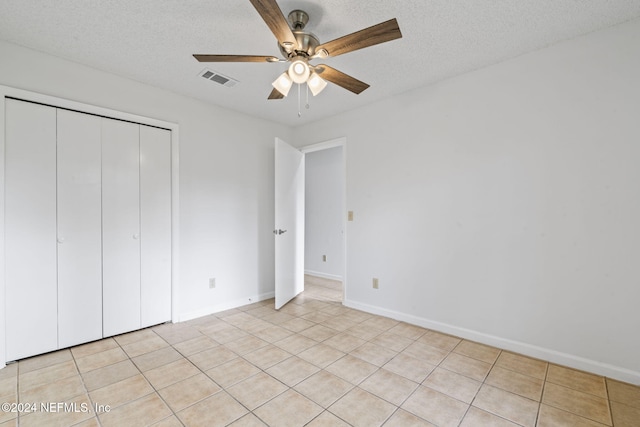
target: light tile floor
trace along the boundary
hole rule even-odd
[[[341,306],[341,284],[307,276],[306,291],[279,311],[273,310],[273,299],[179,324],[167,324],[20,361],[0,370],[0,401],[16,405],[36,403],[38,411],[0,412],[0,426],[251,426],[517,426],[640,426],[640,387],[581,372]],[[39,405],[50,401],[49,412],[43,412]]]

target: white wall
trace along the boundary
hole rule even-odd
[[[210,105],[166,91],[4,42],[0,42],[0,84],[176,123],[180,125],[180,185],[180,239],[179,254],[180,278],[177,284],[178,318],[183,319],[246,303],[251,299],[272,295],[274,290],[273,226],[274,218],[273,168],[274,136],[290,139],[291,130],[286,127]],[[216,289],[208,289],[209,277],[216,277]]]
[[[344,172],[343,155],[343,147],[340,146],[307,153],[305,159],[306,164],[305,193],[305,273],[317,276],[341,280],[344,272],[343,256],[343,217],[345,213],[343,206]],[[326,263],[322,258],[326,254]]]
[[[640,19],[573,40],[304,127],[299,146],[343,136],[347,138],[347,210],[354,210],[354,222],[348,222],[346,304],[507,348],[640,384],[640,285],[640,226],[640,54]],[[380,290],[372,290],[372,277],[380,278]]]

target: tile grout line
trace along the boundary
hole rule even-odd
[[[132,400],[126,402],[121,404],[117,408],[136,402],[154,393],[158,395],[158,396],[169,409],[173,413],[172,409],[169,406],[164,400],[155,387],[147,378],[138,366],[126,351],[123,346],[115,337],[126,335],[130,333],[135,333],[140,331],[149,330],[155,333],[152,329],[152,327],[148,327],[143,329],[142,329],[118,335],[110,337],[127,357],[126,360],[130,361],[133,366],[138,370],[138,374],[128,377],[119,381],[123,381],[138,375],[142,375],[145,380],[150,387],[153,391],[149,393]],[[112,383],[99,388],[93,391],[95,391],[105,387],[115,384],[116,383]],[[100,425],[102,425],[102,421],[97,413],[96,416],[98,418]],[[105,366],[111,366],[121,362],[116,362]]]
[[[498,359],[502,353],[502,351],[500,348],[498,354],[496,357],[483,381],[471,400],[468,407],[460,421],[461,424],[467,415],[472,407],[477,408],[473,406],[473,405],[482,386],[486,384],[486,381],[489,376],[491,372],[495,367]],[[460,343],[464,342],[464,340],[461,340]],[[500,418],[507,420],[505,418],[501,417]],[[478,408],[476,409],[483,410]]]
[[[96,404],[90,394],[83,377],[78,366],[76,358],[70,348],[69,350],[71,356],[77,371],[80,378],[80,380],[88,398],[93,405],[94,416],[99,426],[102,426],[102,423],[99,417],[97,412],[95,410]]]
[[[20,369],[21,363],[19,360],[12,363],[16,363],[16,392],[17,394],[16,399],[18,403],[27,403],[34,404],[37,402],[21,402],[20,393],[20,378],[21,374]],[[17,415],[15,418],[18,426],[24,421],[24,418],[31,414],[39,412],[39,410],[35,411],[30,411],[26,412],[16,411]],[[34,372],[61,364],[66,363],[65,361],[44,366],[25,372],[25,375]],[[69,347],[68,349],[61,349],[63,352],[68,351],[71,356],[73,362],[76,369],[76,375],[80,376],[80,374],[72,354]],[[52,383],[39,383],[39,384],[30,388],[25,391],[48,385]],[[75,375],[71,374],[63,378],[58,378],[58,380],[62,380],[74,377]],[[53,354],[58,352],[58,350],[54,350],[41,356],[45,356],[48,354]],[[69,398],[72,399],[80,395],[72,396]],[[84,387],[84,382],[82,384],[86,392],[86,387]]]
[[[16,370],[16,399],[17,403],[21,403],[20,394],[20,363],[17,361],[13,363],[17,363]],[[17,427],[19,427],[21,422],[20,417],[21,419],[21,415],[19,411],[17,411],[17,415],[15,419],[16,419]]]
[[[122,349],[129,358],[129,359],[150,386],[155,394],[156,394],[171,412],[171,415],[160,420],[155,423],[171,418],[173,416],[180,424],[184,425],[177,415],[173,409],[159,392],[156,388],[154,384],[152,384],[141,369],[123,348]],[[176,349],[165,339],[156,332],[152,327],[147,328],[154,333],[158,337],[164,341],[168,346],[172,348],[180,354],[184,359],[188,359],[184,356]],[[199,368],[189,360],[189,362],[197,369]],[[149,395],[146,395],[136,399],[139,400]],[[147,352],[142,354],[148,354]]]
[[[609,411],[609,415],[611,422],[611,426],[614,426],[614,422],[612,406],[610,397],[609,392],[609,384],[605,376],[604,378],[604,382],[606,397]]]
[[[542,392],[540,396],[540,400],[538,403],[538,410],[536,414],[535,424],[536,426],[540,418],[542,408],[542,404],[546,387],[550,364],[549,362],[546,362],[545,372],[544,375]]]

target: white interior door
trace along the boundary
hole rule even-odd
[[[279,309],[297,295],[304,290],[304,209],[305,169],[304,154],[276,137],[275,144],[275,284],[275,308]]]
[[[15,100],[6,100],[5,191],[5,246],[6,360],[13,360],[57,349],[57,279],[56,216],[56,108]]]
[[[57,218],[58,230],[57,234],[58,248],[58,345],[62,348],[102,338],[102,280],[101,207],[101,118],[96,116],[60,109],[58,113],[57,130]]]
[[[139,329],[141,324],[140,311],[141,304],[140,285],[140,220],[139,197],[139,125],[122,121],[102,118],[102,196],[103,218],[102,232],[103,256],[103,333],[105,337]]]

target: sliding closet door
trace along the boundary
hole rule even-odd
[[[145,327],[171,320],[171,135],[170,131],[141,125],[140,130],[140,209],[141,241],[141,326]]]
[[[101,234],[101,118],[91,115],[64,110],[58,110],[57,131],[57,166],[58,280],[58,345],[62,348],[102,338],[102,257]]]
[[[139,186],[139,125],[131,123],[108,119],[102,119],[102,197],[103,227],[102,234],[103,256],[103,333],[105,337],[119,334],[140,328],[140,233]]]
[[[57,349],[56,196],[56,110],[50,107],[14,100],[6,100],[5,204],[6,357],[9,361]]]

